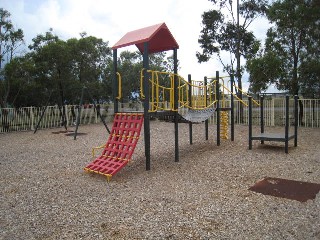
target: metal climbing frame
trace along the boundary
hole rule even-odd
[[[196,110],[202,110],[210,108],[217,102],[216,93],[216,80],[211,81],[209,84],[205,84],[201,81],[196,81],[194,80],[190,81],[186,80],[182,77],[180,75],[168,72],[163,72],[151,70],[147,70],[143,69],[140,76],[140,95],[141,99],[145,99],[145,93],[144,95],[143,85],[145,81],[144,76],[144,71],[148,72],[150,77],[149,80],[150,90],[149,101],[150,105],[149,112],[164,111],[177,111],[178,109],[185,108]],[[175,81],[175,76],[178,81],[177,87],[178,91],[178,95],[176,97],[174,93]],[[161,80],[166,79],[169,84],[165,85],[161,85]],[[178,106],[177,109],[174,105],[175,100],[178,100]]]

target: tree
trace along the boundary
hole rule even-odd
[[[9,63],[12,60],[14,55],[17,48],[23,44],[24,44],[24,35],[22,29],[15,30],[15,29],[10,19],[11,14],[7,11],[2,8],[0,8],[0,70],[2,67],[2,62],[6,60],[5,59],[6,55]]]
[[[137,92],[140,88],[140,72],[143,66],[142,63],[142,58],[141,54],[137,51],[133,52],[127,51],[122,51],[118,60],[118,70],[121,75],[122,83],[122,93],[123,99],[127,101],[127,100],[131,98],[132,94],[133,93]]]
[[[319,59],[311,59],[313,60],[303,62],[300,67],[301,69],[299,73],[300,73],[300,78],[302,79],[300,87],[301,87],[301,94],[305,97],[307,98],[320,99],[320,63]]]
[[[108,47],[108,42],[105,42],[101,39],[91,36],[87,36],[86,33],[80,33],[81,37],[79,40],[75,39],[71,39],[67,41],[68,46],[71,51],[72,59],[72,72],[76,80],[80,85],[84,85],[89,88],[92,93],[93,97],[97,102],[104,99],[104,100],[108,99],[111,92],[111,69],[109,66],[112,62],[112,56],[110,47]]]
[[[3,70],[5,78],[3,82],[10,82],[11,89],[7,97],[8,102],[12,105],[16,107],[33,106],[37,105],[36,102],[40,101],[40,97],[43,90],[40,85],[33,81],[33,77],[35,72],[35,66],[32,58],[30,54],[26,54],[25,56],[13,58],[13,59],[10,63],[6,64]],[[5,94],[0,91],[0,95]]]
[[[307,43],[305,47],[306,49],[303,53],[303,60],[299,68],[299,73],[301,80],[300,82],[301,86],[301,93],[304,97],[313,98],[320,98],[320,61],[319,57],[320,53],[320,5],[319,1],[312,1],[311,6],[308,10],[307,19],[308,19],[306,23],[308,25],[307,32]]]
[[[287,90],[291,94],[296,95],[300,94],[302,89],[307,93],[307,88],[314,86],[317,92],[319,84],[315,84],[319,79],[319,71],[316,70],[319,65],[319,41],[320,7],[316,0],[277,0],[271,4],[266,12],[268,20],[274,25],[267,32],[267,36],[264,50],[260,52],[259,56],[248,61],[247,69],[250,73],[250,80],[251,88],[259,89],[259,86],[265,87],[271,83],[275,83],[279,90]],[[303,106],[301,101],[299,101],[300,111],[300,121],[302,120],[303,112]],[[275,63],[279,64],[275,68]],[[265,64],[260,64],[262,62]]]
[[[52,28],[44,35],[39,35],[33,39],[33,44],[28,47],[32,50],[32,56],[35,64],[36,72],[34,76],[34,81],[39,83],[43,88],[42,92],[44,96],[48,96],[52,91],[52,96],[50,104],[56,104],[63,105],[65,98],[65,86],[72,76],[71,73],[70,63],[71,61],[69,51],[66,42],[60,39],[52,33]],[[44,104],[47,99],[43,98],[43,101],[42,101],[36,105]]]
[[[235,75],[238,83],[238,87],[242,90],[242,76],[244,69],[241,65],[241,58],[246,59],[250,58],[256,54],[259,49],[260,44],[252,32],[248,31],[248,28],[253,21],[258,17],[262,15],[265,9],[267,1],[265,0],[261,1],[251,0],[243,1],[239,5],[239,1],[225,0],[208,0],[218,7],[217,9],[213,9],[203,13],[202,18],[203,29],[202,30],[198,41],[202,49],[202,53],[197,52],[196,55],[200,63],[208,61],[213,56],[217,56],[223,66],[223,70]],[[222,52],[228,52],[230,55],[229,63],[224,62],[221,56]],[[242,93],[240,90],[237,95],[242,99]],[[236,71],[234,66],[236,61]],[[240,24],[240,15],[242,21]]]
[[[283,62],[276,52],[271,51],[263,55],[259,54],[259,57],[253,59],[249,59],[246,64],[247,69],[250,73],[249,80],[250,84],[249,88],[249,92],[256,94],[260,93],[262,91],[266,91],[271,83],[277,85],[276,79],[282,74],[283,74],[284,64]],[[259,81],[255,81],[256,78]]]
[[[34,62],[35,60],[36,72],[34,76],[34,81],[40,82],[47,96],[48,92],[53,91],[52,103],[56,103],[59,99],[59,104],[70,103],[74,104],[79,102],[81,95],[81,90],[83,86],[87,87],[96,102],[108,100],[110,92],[105,91],[106,75],[108,67],[111,63],[111,51],[108,46],[108,42],[103,42],[102,40],[92,36],[87,36],[83,32],[80,39],[72,38],[66,41],[63,41],[53,34],[52,29],[43,35],[39,35],[33,39],[33,43],[29,47],[32,51]]]
[[[2,71],[2,64],[7,58],[7,62],[10,62],[13,58],[16,51],[18,47],[24,43],[23,37],[24,38],[23,32],[21,29],[15,30],[15,29],[10,19],[11,14],[6,10],[0,7],[0,71]],[[4,108],[8,103],[8,96],[10,95],[11,85],[10,81],[2,78],[0,80],[0,88],[1,86],[0,92],[2,93],[0,99],[0,106]]]
[[[250,73],[250,81],[251,85],[261,84],[261,74],[253,74],[258,72],[255,68],[255,62],[268,58],[271,54],[275,56],[271,59],[281,62],[281,70],[276,75],[272,70],[273,65],[265,65],[263,74],[268,76],[269,81],[264,81],[264,85],[271,83],[276,83],[278,90],[288,90],[291,94],[298,95],[300,92],[301,81],[305,82],[307,79],[302,79],[300,73],[305,72],[301,67],[308,66],[311,60],[316,60],[319,52],[319,14],[320,10],[319,5],[315,5],[315,1],[305,0],[277,0],[268,8],[267,15],[268,19],[275,25],[267,31],[267,37],[264,49],[260,52],[259,56],[248,61],[248,69]],[[272,72],[273,76],[270,75]]]

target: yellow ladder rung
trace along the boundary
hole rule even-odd
[[[112,174],[106,174],[99,171],[88,169],[90,168],[84,168],[84,170],[91,173],[95,173],[103,175],[107,177],[107,181],[109,182],[111,180],[112,176]]]
[[[221,114],[221,128],[220,137],[223,139],[228,139],[228,120],[229,120],[228,116],[228,112],[224,111],[222,111]]]
[[[139,137],[135,136],[131,136],[127,135],[129,136],[117,134],[113,134],[111,135],[117,137],[126,138],[139,139]]]

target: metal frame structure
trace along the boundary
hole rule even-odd
[[[288,144],[291,139],[294,139],[294,147],[297,147],[297,140],[298,130],[297,132],[298,124],[298,96],[294,96],[294,132],[293,134],[289,134],[289,96],[286,96],[285,119],[285,129],[284,133],[266,133],[264,127],[264,111],[263,96],[260,96],[260,134],[253,135],[252,124],[252,97],[248,97],[249,103],[249,150],[253,149],[252,148],[252,141],[255,140],[260,140],[262,145],[263,143],[264,145],[264,141],[271,141],[284,142],[285,144],[285,153],[288,153]]]
[[[144,79],[143,88],[145,97],[144,106],[144,132],[145,148],[146,166],[146,170],[151,170],[150,151],[150,118],[153,113],[149,113],[149,72],[148,74],[149,66],[149,54],[164,51],[173,50],[175,82],[174,91],[174,95],[178,96],[178,80],[176,76],[178,67],[177,52],[179,46],[164,22],[159,24],[129,32],[122,37],[112,48],[113,52],[114,71],[113,76],[113,86],[114,112],[116,113],[120,112],[118,106],[119,102],[115,95],[118,91],[117,76],[117,49],[135,44],[143,56],[143,74]],[[174,116],[175,121],[174,125],[175,139],[175,161],[179,162],[179,152],[178,129],[178,113],[175,111]],[[174,105],[176,109],[178,106],[178,99],[174,98]]]
[[[63,95],[61,100],[60,98],[60,104],[58,104],[58,106],[61,118],[61,123],[64,127],[67,132],[66,118],[66,114],[63,102],[64,102]],[[34,131],[34,135],[36,133],[39,127],[44,115],[46,111],[51,98],[53,92],[56,92],[54,91],[50,91],[50,93],[45,106],[43,109],[40,117]],[[61,109],[62,107],[62,111]]]
[[[99,109],[98,109],[96,104],[88,88],[84,86],[82,89],[82,91],[79,105],[78,109],[78,113],[76,123],[76,127],[74,133],[74,140],[76,140],[78,130],[80,123],[81,107],[83,103],[83,100],[85,92],[86,91],[94,106],[94,108],[97,113],[97,114],[103,123],[105,127],[109,134],[110,134],[110,131],[104,119],[101,115]]]
[[[167,27],[165,23],[163,23],[129,32],[126,34],[112,47],[113,51],[113,88],[114,110],[115,114],[119,112],[119,99],[115,96],[119,91],[119,87],[117,83],[118,66],[117,65],[117,49],[123,47],[135,44],[143,56],[143,87],[142,85],[144,96],[144,134],[145,146],[146,170],[151,170],[150,151],[150,117],[155,116],[157,117],[163,114],[173,116],[174,124],[174,133],[175,137],[174,141],[175,147],[175,162],[179,162],[179,122],[180,116],[177,110],[178,109],[179,101],[178,97],[179,93],[178,65],[177,50],[179,46]],[[167,51],[169,50],[173,50],[174,70],[173,92],[174,99],[173,106],[173,110],[162,112],[149,112],[150,105],[149,101],[150,93],[149,91],[150,87],[149,76],[150,78],[149,65],[149,54],[159,52]],[[215,92],[217,100],[216,104],[217,120],[217,145],[220,146],[220,111],[231,111],[231,140],[234,141],[234,118],[233,87],[234,79],[231,75],[231,108],[225,109],[220,109],[220,96],[219,71],[217,71],[215,78],[216,79]],[[189,135],[190,144],[192,144],[192,123],[189,123]],[[208,141],[208,122],[206,119],[205,124],[205,137]],[[188,76],[188,81],[191,81],[191,75]],[[207,78],[205,78],[205,86],[207,83]]]

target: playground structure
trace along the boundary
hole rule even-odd
[[[234,111],[234,97],[242,104],[247,106],[247,103],[237,97],[238,96],[232,92],[235,87],[239,90],[234,83],[233,76],[219,77],[219,71],[216,72],[216,77],[204,77],[203,81],[192,80],[190,73],[188,76],[188,81],[179,75],[176,75],[178,82],[178,96],[174,96],[174,84],[175,74],[171,73],[148,70],[151,75],[149,79],[150,89],[149,101],[150,107],[148,113],[158,117],[160,114],[169,115],[178,112],[179,116],[191,124],[194,123],[207,122],[207,121],[215,111],[220,111],[220,120],[217,124],[221,134],[217,136],[218,141],[229,138],[229,110],[231,113],[231,140],[234,141]],[[162,74],[166,76],[170,84],[166,86],[158,84]],[[143,85],[144,79],[143,74],[141,74],[141,89],[143,89]],[[143,91],[141,90],[140,98],[146,99]],[[231,99],[230,103],[225,100],[230,97]],[[175,98],[178,102],[175,109]],[[259,104],[257,101],[253,100],[255,104]],[[243,93],[247,95],[244,91]]]
[[[113,47],[114,77],[113,81],[114,107],[114,111],[117,117],[118,111],[118,106],[121,94],[121,76],[118,72],[117,65],[117,49],[123,47],[135,44],[143,55],[143,69],[141,72],[141,98],[144,99],[144,110],[143,114],[144,122],[144,132],[146,165],[146,170],[150,170],[151,166],[150,155],[150,118],[166,115],[173,115],[175,134],[175,161],[179,162],[179,145],[178,126],[180,114],[178,109],[188,109],[187,115],[183,116],[189,121],[190,143],[192,145],[192,122],[200,122],[205,121],[206,141],[208,138],[208,123],[207,119],[216,111],[218,116],[217,127],[217,145],[220,145],[220,110],[231,111],[231,118],[233,118],[233,106],[224,109],[220,108],[220,95],[219,72],[216,72],[215,78],[205,78],[203,84],[191,80],[191,75],[188,76],[188,81],[186,81],[177,74],[177,50],[179,47],[165,23],[152,26],[127,33]],[[173,50],[174,68],[174,73],[165,73],[149,70],[149,54],[169,50]],[[109,151],[105,149],[102,154],[98,159],[115,159],[122,161],[120,152],[116,155],[109,156],[104,155]],[[168,87],[160,86],[158,80],[160,76],[166,75],[170,79],[170,83]],[[84,170],[100,173],[106,176],[106,171],[101,171],[92,165],[88,165]],[[232,119],[231,130],[231,140],[234,141],[234,122]],[[224,118],[223,127],[224,125],[223,136],[226,136],[227,118]],[[229,92],[233,93],[233,76],[231,76],[230,81],[231,88]],[[108,179],[117,171],[112,171],[107,173]],[[117,133],[116,135],[121,139],[125,137]],[[119,164],[117,168],[121,168],[126,164]],[[232,105],[234,95],[231,94]],[[109,146],[109,140],[105,147]],[[221,85],[226,89],[225,84]],[[212,81],[208,85],[208,80]],[[163,102],[167,102],[166,106]],[[128,158],[124,161],[129,161]]]
[[[183,118],[189,122],[190,145],[192,142],[192,127],[193,123],[205,122],[205,126],[206,140],[208,140],[208,118],[216,111],[226,112],[231,111],[232,107],[226,107],[226,92],[230,93],[232,97],[236,97],[233,93],[232,86],[230,91],[225,82],[232,83],[233,79],[228,77],[220,78],[221,82],[219,80],[218,71],[216,78],[204,78],[204,82],[191,80],[191,76],[189,73],[187,81],[180,76],[172,73],[147,70],[150,75],[148,81],[150,85],[150,94],[148,100],[141,89],[140,97],[149,103],[148,115],[154,117],[165,116],[178,116],[178,119]],[[102,153],[94,161],[84,168],[86,172],[92,172],[101,174],[107,176],[108,180],[129,162],[140,135],[140,131],[145,114],[134,112],[122,112],[120,113],[115,113],[115,120],[108,140],[106,144],[99,147],[93,148],[93,157],[95,149],[103,149]],[[221,124],[222,131],[220,131],[220,126],[218,122],[217,134],[218,144],[220,146],[220,138],[224,139],[228,139],[229,116],[226,114],[224,119],[222,119]],[[166,76],[170,86],[164,86],[159,84],[159,77]],[[174,96],[174,79],[176,75],[178,79],[178,96]],[[121,77],[118,72],[117,77],[119,90],[121,91]],[[140,82],[142,87],[145,80],[142,69]],[[178,108],[174,109],[175,103],[175,98],[178,103]],[[222,107],[218,111],[216,106],[220,103]],[[138,121],[138,125],[132,129],[132,125]],[[232,138],[235,138],[233,130]],[[145,148],[151,147],[145,144]],[[130,133],[134,129],[134,134]],[[233,99],[230,104],[233,105]],[[243,105],[247,103],[242,101]],[[234,126],[234,122],[230,125]],[[127,150],[128,146],[131,149]],[[136,120],[137,115],[139,119]]]
[[[231,141],[234,141],[234,98],[237,97],[234,93],[234,87],[239,91],[243,91],[235,86],[233,76],[223,77],[219,77],[219,71],[216,71],[216,76],[209,78],[205,77],[203,81],[193,81],[189,73],[187,81],[177,74],[178,63],[177,54],[178,45],[164,22],[162,23],[130,32],[126,34],[112,47],[113,51],[113,61],[114,65],[113,74],[113,92],[115,120],[110,136],[107,142],[101,155],[85,168],[86,171],[98,173],[107,176],[108,180],[123,167],[125,166],[130,159],[139,138],[142,122],[144,122],[144,134],[146,165],[146,170],[151,170],[150,149],[150,117],[158,118],[162,116],[171,116],[174,122],[175,163],[179,161],[179,119],[183,118],[189,122],[189,141],[192,145],[192,123],[205,122],[205,137],[208,141],[208,119],[215,111],[217,115],[217,144],[219,147],[221,138],[225,139],[229,139],[229,118],[228,114],[230,111],[231,117]],[[144,109],[143,113],[131,112],[119,113],[119,102],[121,95],[121,77],[117,67],[117,49],[123,47],[129,46],[135,44],[143,56],[143,67],[140,78],[140,98],[144,100]],[[149,54],[169,50],[173,50],[173,73],[154,71],[149,69]],[[135,116],[139,116],[139,127],[134,131],[136,135],[127,135],[131,130],[131,125],[125,123]],[[123,156],[123,152],[127,143],[121,143],[127,139],[136,140],[132,144],[128,155]],[[169,83],[165,86],[159,84],[161,76],[167,78]],[[231,99],[230,106],[227,106],[225,100],[229,95]],[[119,123],[122,126],[120,130],[115,129]],[[242,104],[247,105],[244,101],[238,99]],[[258,101],[250,100],[255,103],[259,105]],[[123,118],[118,116],[126,116],[126,120]]]
[[[249,97],[249,133],[249,150],[253,149],[252,148],[252,141],[255,140],[260,140],[262,145],[263,143],[264,145],[264,141],[269,141],[284,142],[285,144],[285,153],[288,153],[288,144],[291,139],[294,139],[294,147],[297,147],[298,125],[298,96],[294,96],[294,131],[290,135],[289,130],[290,123],[289,120],[289,96],[286,96],[285,119],[285,129],[284,133],[266,133],[264,127],[264,111],[263,96],[260,96],[260,133],[254,135],[252,129],[252,120],[253,116],[252,111],[252,97]]]

